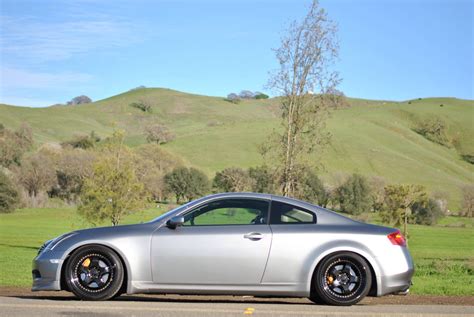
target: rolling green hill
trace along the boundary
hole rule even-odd
[[[73,106],[54,106],[46,108],[34,108],[0,105],[0,122],[9,128],[14,128],[26,121],[32,126],[36,143],[65,141],[78,134],[87,134],[93,130],[102,137],[110,135],[115,127],[127,130],[127,142],[132,146],[144,143],[143,129],[151,123],[159,122],[168,126],[176,136],[175,140],[163,147],[182,157],[187,164],[201,168],[211,176],[215,171],[231,166],[249,167],[263,163],[256,147],[266,140],[270,132],[279,127],[278,100],[247,100],[235,105],[221,98],[193,95],[166,89],[139,89],[89,104]],[[430,191],[442,191],[449,195],[451,209],[459,209],[461,199],[459,185],[474,182],[474,165],[462,160],[461,154],[474,154],[474,101],[449,98],[428,98],[404,102],[374,101],[349,98],[350,107],[334,111],[328,122],[328,128],[332,135],[332,144],[323,155],[322,162],[326,168],[320,172],[326,181],[333,184],[340,174],[356,172],[369,176],[376,175],[384,177],[388,182],[424,184]],[[416,122],[435,116],[441,118],[448,124],[448,135],[457,145],[449,148],[432,142],[412,130]],[[144,101],[152,105],[152,114],[145,113],[128,105],[138,101]]]

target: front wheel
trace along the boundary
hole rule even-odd
[[[343,252],[324,258],[318,267],[313,278],[312,285],[312,293],[309,299],[317,303],[323,303],[331,305],[344,306],[354,305],[363,299],[368,293],[371,287],[372,279],[370,268],[366,260],[354,253],[348,252]]]
[[[98,245],[91,245],[82,247],[75,251],[71,256],[67,263],[65,271],[65,280],[70,290],[78,297],[85,300],[106,300],[112,298],[118,294],[122,285],[124,277],[124,269],[121,260],[115,252],[106,247]]]

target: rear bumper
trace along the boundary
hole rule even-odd
[[[61,258],[62,253],[58,252],[49,251],[45,251],[39,255],[33,260],[32,271],[33,282],[31,291],[54,290],[61,290],[60,279],[61,268],[63,261]]]
[[[377,296],[379,296],[396,293],[403,293],[407,292],[412,284],[412,278],[414,274],[414,264],[411,255],[406,247],[393,246],[399,249],[394,252],[387,252],[387,256],[377,258],[382,271],[381,273],[379,287],[377,291]]]

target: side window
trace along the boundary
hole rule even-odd
[[[268,216],[269,202],[261,200],[243,199],[226,199],[212,202],[197,208],[188,213],[184,217],[185,219],[184,226],[200,226],[223,225],[246,225],[253,224],[258,225],[267,223]]]
[[[316,222],[316,218],[315,214],[311,212],[292,205],[276,201],[272,201],[271,206],[271,215],[270,224],[301,224],[314,223]]]

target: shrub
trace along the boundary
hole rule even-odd
[[[220,172],[217,172],[214,178],[213,186],[220,191],[227,192],[234,192],[251,191],[253,179],[249,176],[248,172],[240,168],[234,167],[224,169]]]
[[[13,212],[18,204],[20,199],[19,194],[15,186],[8,176],[6,175],[0,170],[0,213],[8,213]]]
[[[471,164],[474,164],[474,155],[472,154],[461,154],[461,158],[465,161]]]
[[[363,212],[369,211],[371,206],[371,200],[370,195],[371,191],[370,186],[367,180],[364,176],[357,174],[353,174],[341,186],[336,189],[335,193],[335,197],[339,204],[341,212],[346,212],[350,214],[359,214]]]
[[[434,199],[430,198],[426,200],[421,200],[414,202],[411,208],[412,215],[411,217],[414,221],[414,223],[424,225],[432,225],[437,223],[438,219],[442,217],[443,213],[440,207]]]
[[[437,117],[433,117],[435,118],[426,119],[417,123],[417,126],[413,130],[417,133],[423,136],[427,139],[435,143],[445,146],[450,147],[451,143],[447,135],[447,125],[445,121]]]
[[[301,185],[301,199],[311,202],[323,207],[326,207],[329,201],[330,196],[328,190],[324,186],[323,182],[320,179],[315,173],[308,169],[303,176],[303,181]]]
[[[142,111],[147,113],[151,113],[152,111],[152,107],[148,102],[142,101],[138,101],[140,102],[134,102],[128,105],[131,107],[136,108]]]

